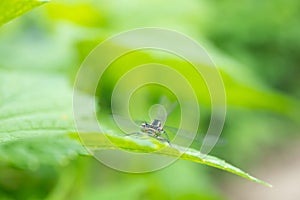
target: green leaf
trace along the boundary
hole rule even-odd
[[[53,134],[51,135],[65,133],[73,128],[71,100],[71,90],[66,82],[62,77],[54,75],[45,75],[40,73],[14,72],[6,70],[1,70],[0,77],[0,143],[19,140],[29,137]]]
[[[34,169],[43,164],[58,164],[62,165],[67,164],[69,160],[75,157],[80,153],[87,154],[82,148],[76,140],[72,140],[65,135],[75,132],[74,128],[72,112],[72,91],[65,79],[54,74],[50,74],[46,75],[41,73],[23,72],[5,70],[1,70],[0,79],[0,161],[8,163],[24,168]],[[152,152],[164,147],[159,154],[174,157],[181,155],[181,159],[187,160],[218,168],[227,171],[256,182],[269,186],[270,185],[213,156],[204,156],[194,149],[185,149],[175,145],[169,146],[153,138],[141,139],[111,134],[98,134],[89,133],[85,134],[80,134],[85,146],[96,150],[120,148],[136,152]],[[109,140],[110,140],[118,146],[113,146]],[[70,135],[77,138],[77,134]]]
[[[43,4],[44,3],[49,1],[47,0],[1,0],[0,3],[0,14],[1,12],[0,19],[0,25],[1,25],[21,15],[38,6]]]
[[[70,161],[78,156],[79,152],[83,151],[79,143],[63,135],[61,135],[58,137],[48,135],[48,136],[37,137],[28,139],[11,142],[0,145],[0,159],[1,163],[17,166],[18,168],[34,170],[38,169],[42,165],[49,165],[56,166],[58,165],[62,166],[67,165]]]
[[[41,164],[65,164],[82,150],[78,142],[72,140],[66,136],[73,128],[72,105],[71,107],[72,97],[72,91],[67,82],[63,77],[52,74],[47,74],[28,72],[21,72],[10,70],[0,70],[0,161],[18,166],[24,168],[28,168],[33,169],[37,167]]]
[[[87,148],[93,152],[106,149],[119,149],[119,148],[130,151],[139,152],[152,152],[167,156],[176,157],[180,157],[180,159],[186,160],[214,167],[222,170],[227,171],[250,180],[267,186],[272,187],[270,184],[256,178],[234,166],[228,163],[223,160],[213,156],[208,155],[204,156],[198,151],[194,149],[188,148],[188,149],[172,144],[171,146],[166,143],[163,143],[151,137],[144,139],[139,138],[107,133],[80,133],[80,139],[84,144]],[[76,138],[79,135],[73,134],[72,136]]]
[[[206,44],[209,53],[216,62],[219,63],[217,67],[222,77],[226,93],[226,101],[228,106],[239,107],[253,110],[253,109],[273,112],[287,117],[299,123],[300,116],[297,108],[300,108],[300,104],[298,100],[286,94],[277,91],[269,87],[254,74],[240,63],[239,63],[223,53],[216,50],[216,48],[208,43]],[[147,63],[158,63],[170,66],[177,70],[183,75],[187,77],[195,91],[202,91],[196,93],[199,103],[209,107],[211,102],[211,97],[207,89],[206,83],[204,82],[202,77],[191,68],[190,64],[171,55],[154,53],[150,51],[139,51],[127,55],[119,59],[112,64],[111,67],[116,69],[107,70],[108,75],[106,80],[104,76],[102,87],[104,88],[99,87],[100,98],[106,98],[107,94],[103,95],[101,90],[107,93],[112,91],[114,85],[125,72],[130,70],[133,66],[140,65]],[[78,45],[78,50],[82,57],[82,59],[86,57],[91,50],[103,40],[101,38],[97,40],[91,40],[81,41]],[[120,48],[128,48],[127,44],[114,44],[115,52]],[[207,66],[203,66],[203,70],[207,70]],[[100,57],[98,62],[101,62]]]

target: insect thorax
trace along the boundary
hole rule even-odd
[[[150,124],[146,123],[147,122],[141,124],[141,131],[144,132],[151,134],[159,135],[163,133],[164,133],[164,131],[160,120],[154,119]]]

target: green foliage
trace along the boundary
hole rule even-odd
[[[0,140],[2,143],[14,141],[30,137],[48,135],[50,134],[57,135],[65,133],[72,129],[73,125],[72,120],[72,112],[70,103],[71,97],[71,92],[67,83],[63,78],[56,75],[46,75],[41,73],[27,72],[22,72],[10,70],[1,70],[0,78],[1,82],[1,133]]]
[[[206,36],[217,46],[228,54],[246,64],[253,67],[259,77],[265,77],[268,83],[274,87],[283,91],[295,93],[299,96],[298,90],[299,80],[296,76],[300,73],[298,68],[300,42],[298,37],[300,33],[300,23],[299,19],[300,15],[299,7],[300,7],[299,1],[295,0],[276,0],[271,3],[266,0],[246,0],[239,4],[232,1],[225,0],[223,1],[211,1],[211,5],[213,11],[207,21],[207,25],[204,29]],[[211,27],[209,24],[213,24]]]
[[[40,164],[67,164],[68,160],[77,155],[80,150],[78,143],[70,140],[65,135],[73,130],[73,125],[72,108],[70,104],[71,100],[71,91],[66,81],[61,77],[57,75],[48,75],[36,72],[37,73],[12,70],[2,70],[0,74],[0,94],[1,98],[0,113],[0,159],[5,162],[13,164],[20,167],[34,169],[38,168]]]
[[[2,70],[1,77],[1,120],[0,141],[2,144],[0,150],[0,160],[26,168],[35,169],[41,164],[66,164],[69,159],[77,155],[80,151],[78,144],[67,139],[65,136],[74,130],[72,121],[71,106],[71,90],[63,79],[56,75],[46,75],[39,73],[33,73]],[[191,149],[185,152],[179,147],[165,147],[161,153],[168,156],[179,156],[181,152],[183,154],[180,158],[215,167],[231,172],[259,183],[264,183],[253,177],[215,157],[208,156],[203,159],[199,152]],[[137,152],[151,152],[158,149],[164,145],[150,138],[146,143],[139,140],[134,140],[123,137],[110,136],[118,146],[124,149]],[[88,146],[90,145],[100,149],[111,149],[112,147],[104,138],[104,134],[97,135],[83,134],[84,138],[89,137],[88,139],[92,144],[83,143]]]
[[[0,21],[0,25],[1,25],[11,20],[16,17],[21,15],[34,8],[48,1],[49,0],[1,0],[0,5],[0,14],[1,12]]]
[[[200,166],[206,165],[221,169],[265,185],[270,185],[213,156],[202,157],[199,152],[193,149],[183,152],[182,147],[164,144],[152,138],[143,138],[125,137],[111,127],[102,133],[80,133],[80,137],[84,138],[85,145],[95,151],[117,148],[108,139],[127,151],[142,152],[154,152],[159,149],[164,156],[175,157],[182,153],[181,159],[192,162],[179,162],[157,173],[141,175],[138,179],[136,175],[121,174],[103,167],[97,162],[88,167],[92,162],[89,153],[81,146],[73,123],[71,83],[81,62],[86,56],[99,42],[115,33],[132,28],[151,26],[165,27],[181,31],[195,38],[203,44],[217,64],[225,85],[227,95],[228,111],[227,119],[222,136],[228,143],[224,147],[214,149],[212,154],[222,158],[246,169],[257,166],[270,147],[283,147],[291,141],[298,138],[299,122],[299,102],[295,97],[299,96],[298,84],[300,43],[299,36],[299,2],[295,0],[276,0],[271,4],[266,1],[244,1],[240,4],[228,1],[187,1],[184,6],[173,1],[153,1],[149,2],[129,1],[124,4],[110,1],[75,1],[65,0],[58,3],[54,2],[39,8],[41,12],[33,12],[20,19],[17,23],[9,23],[2,27],[0,42],[0,145],[0,196],[15,199],[41,199],[47,197],[51,199],[67,199],[70,195],[76,199],[123,198],[132,199],[150,198],[155,199],[222,199],[218,194],[217,182],[221,184],[230,184],[227,179],[212,176]],[[122,58],[113,64],[116,70],[108,70],[108,75],[102,82],[104,86],[98,88],[99,110],[109,110],[111,92],[115,83],[124,72],[134,65],[146,62],[158,62],[174,67],[187,77],[192,77],[193,72],[185,62],[171,56],[154,54],[147,52],[140,52],[126,58]],[[46,1],[28,0],[0,0],[0,26]],[[204,84],[198,82],[198,77],[190,80],[195,90],[202,91],[198,95],[202,118],[201,129],[205,129],[209,120],[210,99]],[[161,94],[153,88],[147,101],[140,101],[134,105],[137,111],[137,116],[143,116],[146,108],[158,99]],[[178,120],[179,111],[175,110],[175,117],[171,116],[171,122]],[[90,183],[85,180],[86,176],[92,176]],[[116,47],[127,48],[122,44],[116,44]]]

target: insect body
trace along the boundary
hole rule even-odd
[[[146,122],[143,122],[140,126],[141,130],[143,133],[147,133],[149,136],[157,138],[159,140],[168,142],[170,144],[169,138],[166,132],[163,128],[163,126],[160,120],[156,119],[154,119],[150,124]]]

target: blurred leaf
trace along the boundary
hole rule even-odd
[[[58,76],[54,75],[46,75],[38,73],[15,72],[3,70],[1,70],[0,79],[1,84],[0,89],[1,100],[0,101],[0,143],[8,142],[35,136],[62,134],[72,130],[73,125],[72,120],[72,108],[70,104],[71,100],[71,91],[65,80]]]
[[[300,102],[294,98],[271,88],[248,69],[222,52],[218,52],[214,46],[207,43],[205,46],[212,57],[218,63],[217,67],[222,77],[226,93],[226,101],[228,106],[237,106],[242,108],[251,109],[264,110],[283,115],[299,123],[299,113],[296,108],[300,108]],[[98,95],[101,101],[107,101],[106,105],[110,105],[110,99],[108,94],[112,92],[115,85],[122,75],[134,67],[140,65],[148,63],[159,63],[171,67],[175,69],[187,78],[196,93],[200,105],[207,107],[209,107],[211,102],[211,97],[204,80],[201,74],[198,74],[196,70],[188,62],[168,53],[147,50],[141,51],[142,50],[125,55],[115,61],[111,65],[101,79],[101,84],[99,84]],[[102,40],[93,40],[95,41],[89,40],[78,42],[78,50],[82,58],[85,58],[92,49],[96,47]],[[115,52],[120,48],[128,48],[125,42],[121,44],[114,44]],[[158,76],[150,74],[144,75],[140,74],[140,78],[152,76],[154,80]],[[163,76],[163,80],[175,81],[169,76]],[[202,66],[202,70],[207,72],[210,66]],[[152,96],[155,91],[151,91]],[[107,55],[111,54],[108,50]]]
[[[12,142],[0,145],[0,161],[18,167],[18,168],[34,170],[38,169],[41,165],[47,165],[58,166],[56,165],[64,166],[68,164],[70,160],[74,159],[78,156],[79,152],[83,151],[81,147],[78,142],[72,140],[68,137],[62,135],[58,137],[56,136],[47,136],[39,137],[23,140]]]
[[[82,3],[68,3],[70,4],[56,3],[48,4],[47,6],[47,10],[49,14],[50,17],[55,20],[65,20],[84,26],[96,27],[103,24],[104,19],[103,18],[103,17],[94,5],[88,3],[84,3],[80,2]]]
[[[246,0],[241,4],[237,4],[231,1],[225,0],[221,2],[217,1],[211,1],[212,12],[211,17],[207,18],[206,26],[202,32],[217,46],[228,54],[239,60],[250,67],[256,72],[257,76],[262,77],[269,85],[281,90],[294,93],[298,91],[299,80],[297,76],[300,72],[298,67],[300,42],[299,37],[300,31],[299,20],[300,14],[299,10],[300,4],[298,0],[274,0],[271,5],[267,0],[258,1]],[[256,33],[254,37],[252,33]]]
[[[155,139],[150,137],[146,139],[139,139],[139,138],[106,133],[81,133],[80,136],[81,141],[83,141],[84,146],[88,148],[94,152],[101,150],[110,149],[114,149],[116,150],[120,148],[125,150],[137,152],[141,152],[156,153],[162,155],[174,157],[180,157],[180,159],[191,161],[210,166],[230,172],[237,175],[261,184],[271,187],[271,185],[250,175],[236,167],[216,157],[208,155],[205,156],[198,151],[193,149],[188,148],[184,148],[180,146],[173,144],[170,146]],[[75,134],[74,137],[78,137]]]
[[[43,4],[44,3],[49,1],[47,0],[1,0],[0,3],[0,14],[1,12],[0,21],[0,25],[1,25],[11,20],[16,17],[21,15],[38,6]]]
[[[0,160],[5,162],[12,163],[22,167],[26,166],[30,168],[36,168],[40,163],[55,164],[65,164],[69,158],[74,157],[80,150],[80,145],[65,136],[69,132],[73,129],[71,98],[72,91],[65,80],[59,76],[55,75],[47,75],[39,73],[10,71],[6,70],[1,70],[0,77]]]

